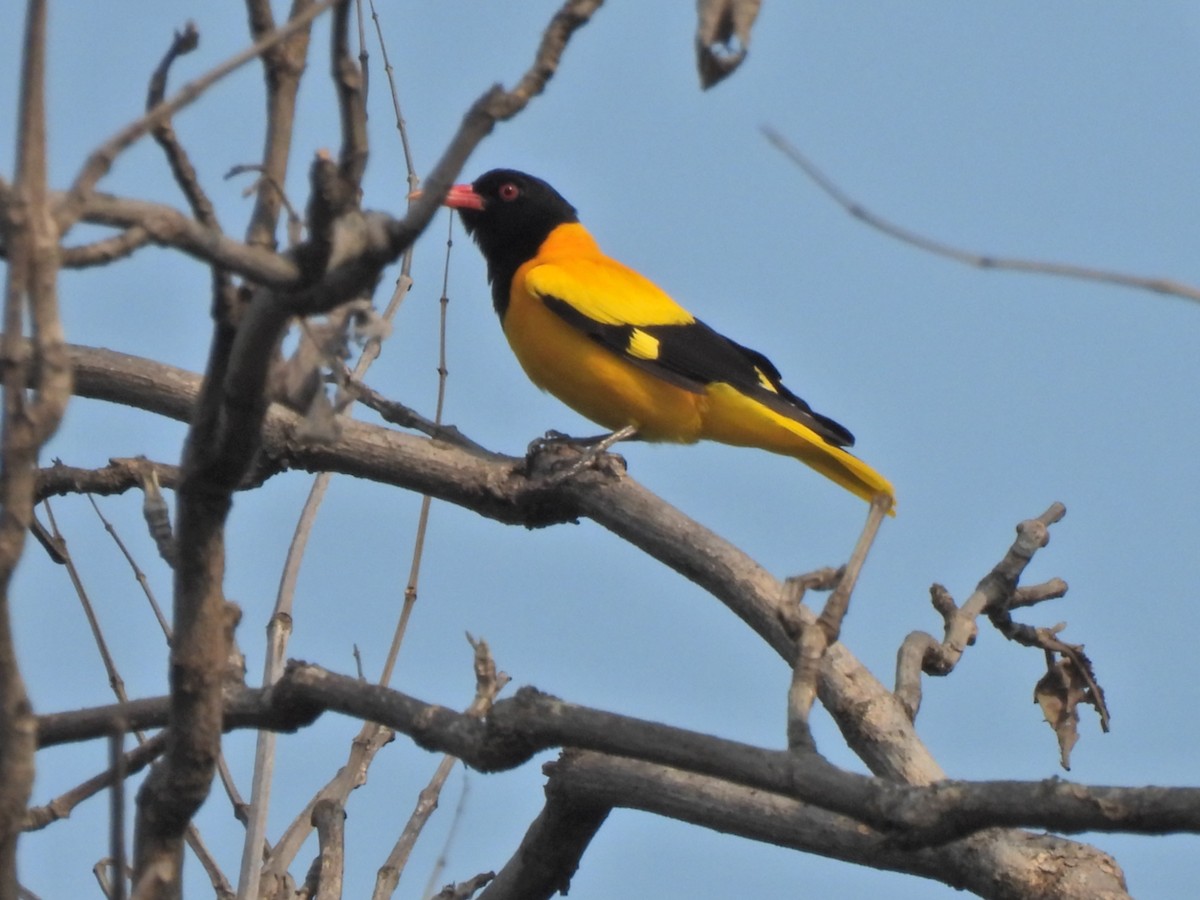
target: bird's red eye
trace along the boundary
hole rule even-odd
[[[501,185],[498,191],[498,196],[505,201],[512,201],[518,198],[521,192],[519,187],[510,181]]]

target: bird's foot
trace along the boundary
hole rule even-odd
[[[539,454],[552,447],[564,446],[577,447],[589,447],[610,437],[610,433],[587,437],[575,437],[559,431],[551,429],[545,432],[545,434],[531,441],[527,448],[527,456]]]
[[[527,459],[532,463],[534,457],[555,446],[585,447],[580,457],[568,466],[548,473],[544,477],[544,482],[549,486],[557,485],[575,476],[589,467],[616,443],[623,440],[634,438],[638,432],[636,426],[628,425],[611,433],[587,438],[579,438],[571,437],[556,431],[550,431],[530,444]]]

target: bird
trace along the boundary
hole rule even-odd
[[[688,444],[705,439],[793,456],[867,502],[882,494],[893,515],[895,493],[889,481],[848,450],[855,442],[850,430],[815,410],[783,384],[779,370],[764,354],[731,340],[698,319],[646,277],[605,254],[578,218],[577,210],[545,180],[513,169],[491,169],[469,184],[453,184],[442,203],[455,209],[485,259],[494,307],[509,345],[531,381],[616,437]]]

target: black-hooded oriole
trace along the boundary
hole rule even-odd
[[[494,305],[512,349],[531,380],[592,421],[615,431],[631,425],[644,440],[689,443],[704,439],[759,448],[797,458],[867,501],[879,493],[894,499],[893,488],[884,477],[843,448],[853,446],[854,436],[837,422],[818,413],[783,385],[779,371],[764,355],[723,336],[693,316],[647,278],[605,255],[579,220],[575,208],[545,181],[518,171],[497,168],[468,184],[454,185],[443,202],[455,208],[486,259]]]

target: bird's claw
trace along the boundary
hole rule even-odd
[[[532,471],[535,457],[549,449],[558,446],[582,447],[583,451],[579,458],[570,464],[555,471],[548,472],[544,477],[548,484],[556,485],[573,477],[591,466],[616,443],[636,435],[636,429],[632,426],[627,426],[612,433],[588,438],[574,438],[556,431],[549,431],[542,437],[534,440],[529,446],[527,454],[528,468]],[[625,465],[624,459],[617,456],[623,469]]]
[[[551,429],[533,440],[528,445],[526,455],[530,457],[540,454],[553,445],[560,445],[573,440],[570,436],[564,433]]]

